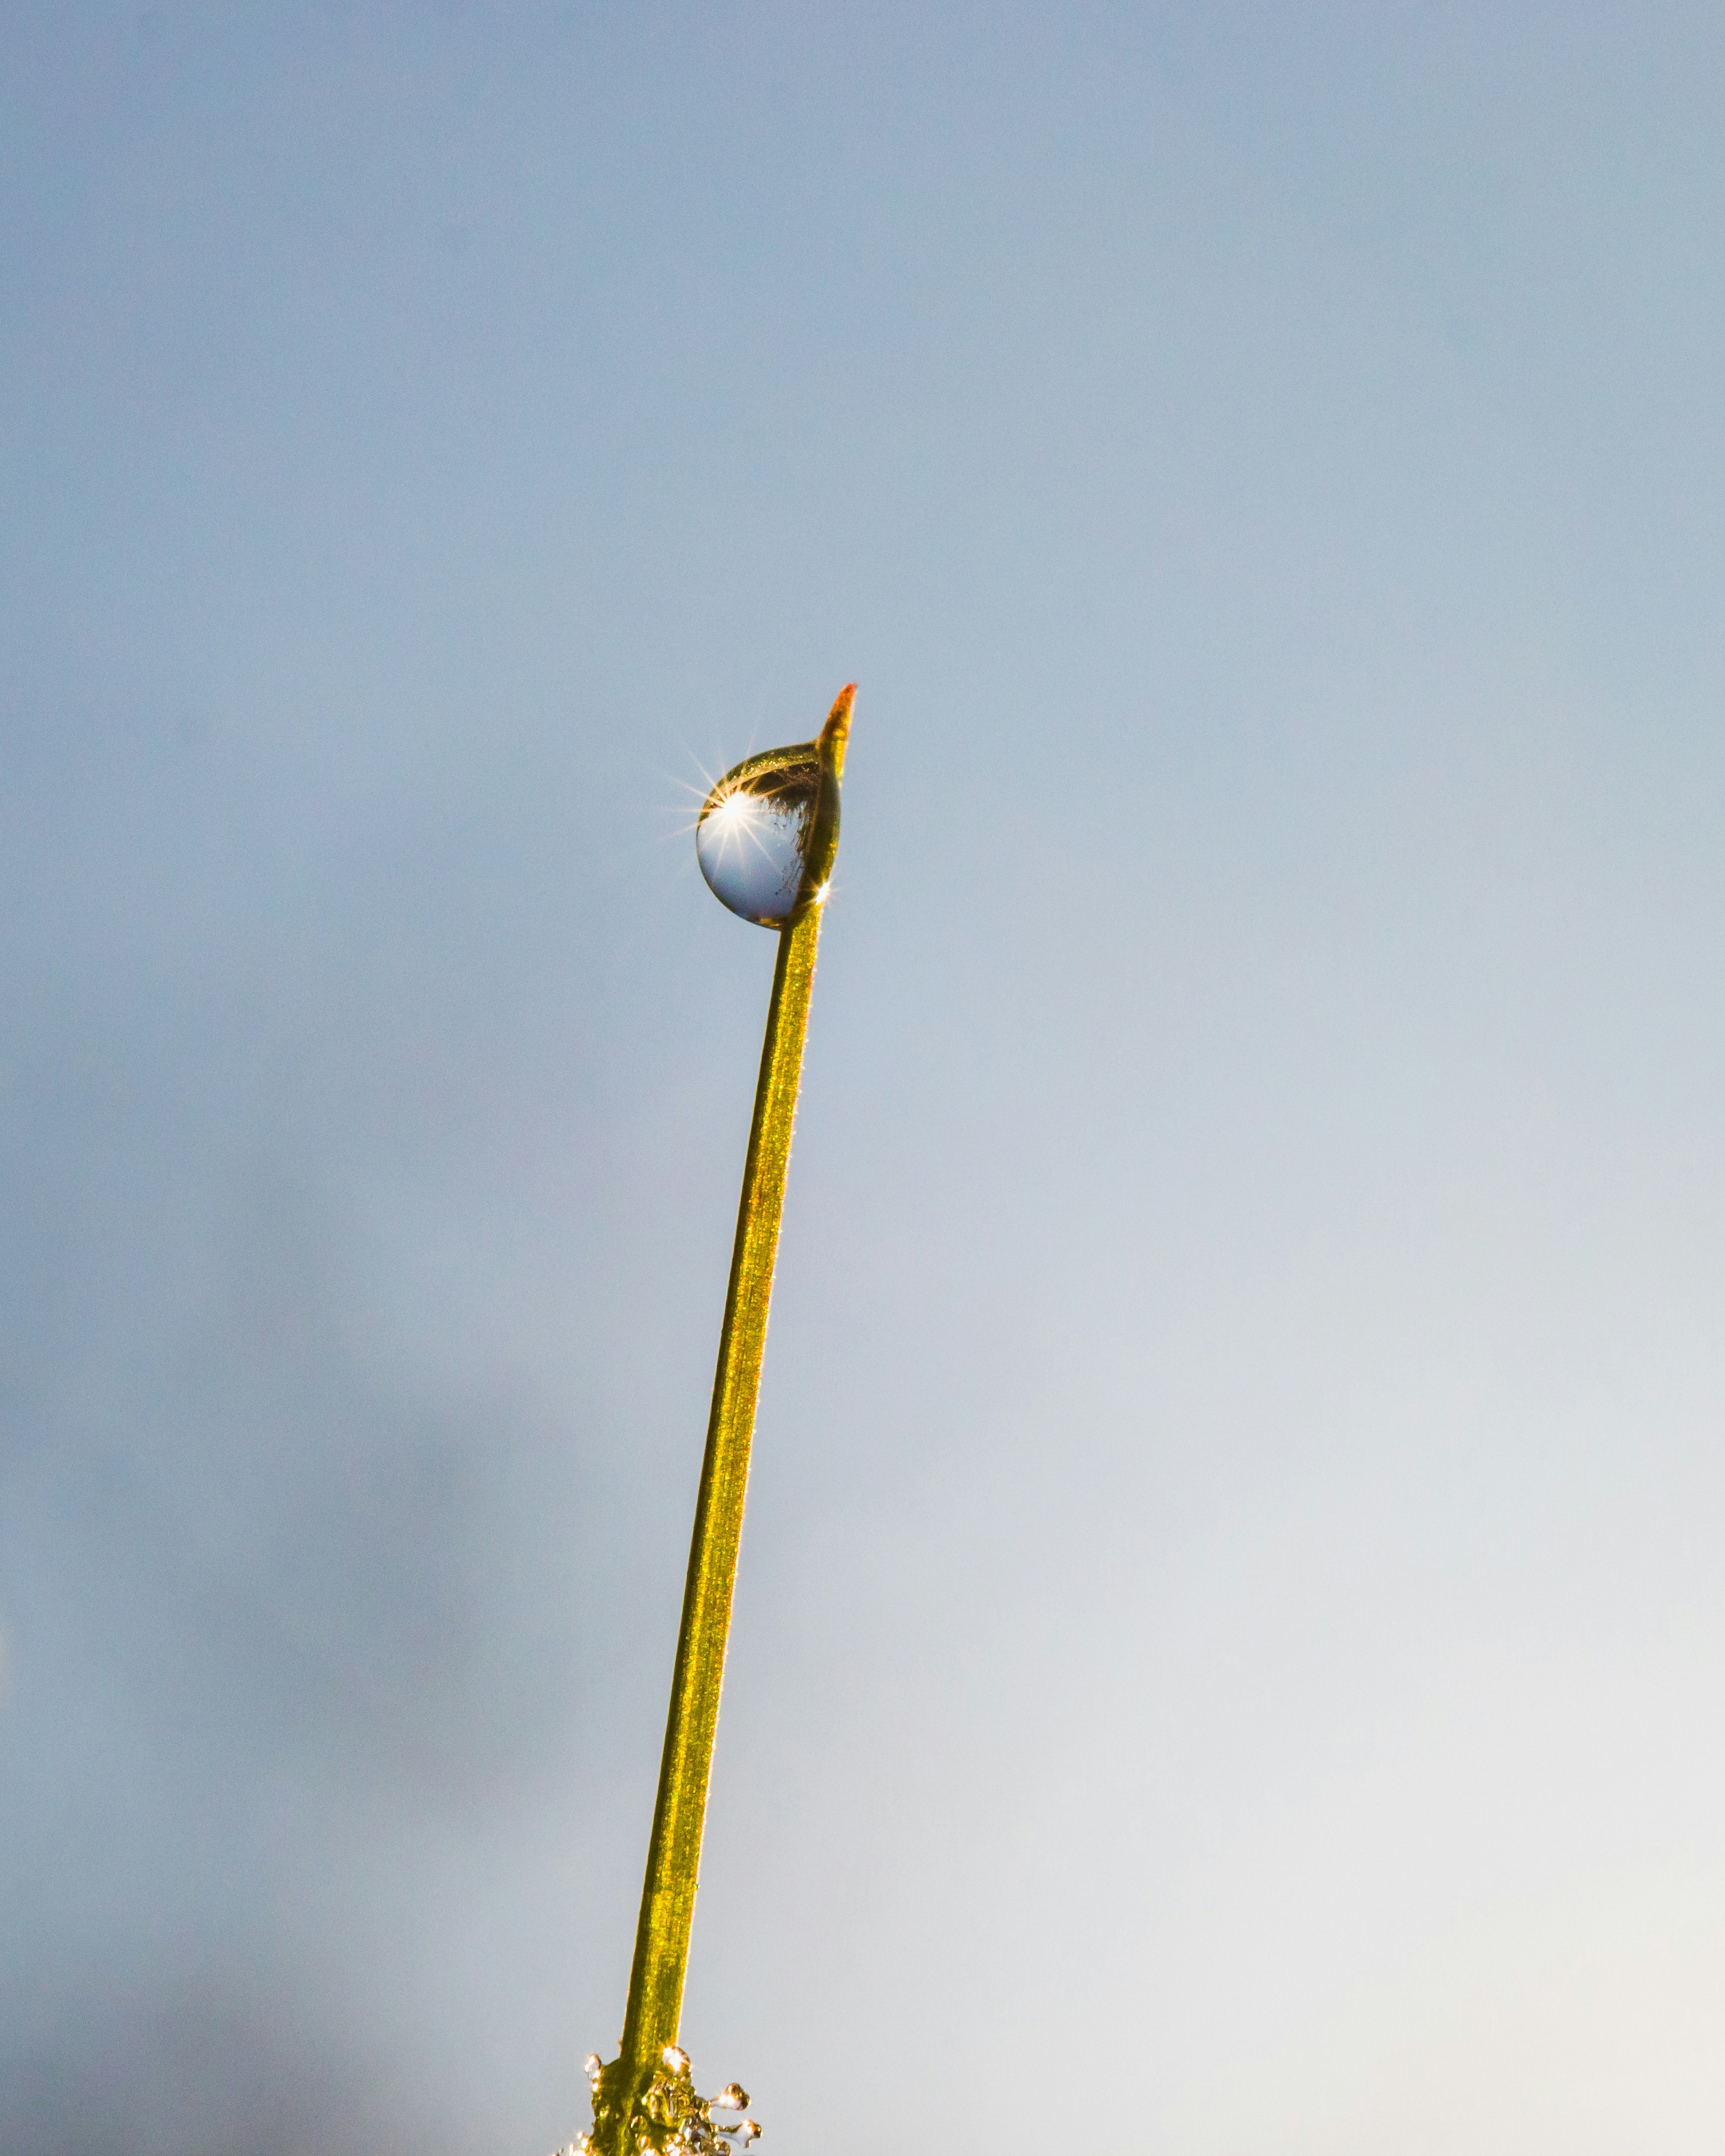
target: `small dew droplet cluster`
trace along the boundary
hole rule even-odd
[[[730,2082],[711,2100],[700,2097],[694,2089],[691,2060],[676,2045],[665,2046],[647,2089],[634,2107],[624,2143],[629,2156],[732,2156],[758,2138],[763,2130],[754,2118],[743,2116],[727,2124],[714,2124],[712,2112],[747,2112],[748,2093],[736,2082]],[[585,2061],[592,2092],[596,2131],[606,2097],[601,2082],[604,2071],[596,2054]],[[593,2132],[578,2136],[553,2156],[591,2156],[596,2144]]]

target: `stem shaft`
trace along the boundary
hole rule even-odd
[[[644,2086],[664,2047],[675,2042],[678,2032],[763,1352],[822,911],[816,903],[793,926],[782,930],[746,1164],[691,1547],[666,1732],[618,2070],[623,2090]]]

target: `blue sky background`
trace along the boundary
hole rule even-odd
[[[1712,2156],[1725,2124],[1725,1031],[1721,1024],[1725,17],[1701,6],[1229,6],[6,8],[0,14],[0,2146],[38,2156],[539,2156],[586,2123],[581,2059],[619,2028],[772,943],[707,896],[687,833],[701,773],[814,731],[842,681],[861,683],[770,1348],[684,2035],[706,2083],[741,2076],[783,2153],[1102,2144],[1192,2156]]]

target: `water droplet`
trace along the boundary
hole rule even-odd
[[[748,758],[728,772],[709,793],[696,821],[697,857],[711,889],[730,910],[764,927],[783,928],[825,900],[839,833],[839,787],[854,696],[854,684],[841,692],[819,738]]]
[[[664,2065],[675,2074],[680,2075],[689,2070],[691,2063],[687,2054],[674,2044],[665,2046],[661,2055]]]
[[[738,2084],[733,2082],[724,2087],[712,2100],[713,2104],[719,2108],[729,2110],[747,2110],[750,2100],[747,2092]]]
[[[696,853],[706,880],[721,901],[741,916],[768,927],[783,927],[800,908],[822,776],[814,743],[809,742],[748,759],[726,774],[707,796],[696,825]]]

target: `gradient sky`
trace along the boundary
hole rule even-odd
[[[704,772],[814,730],[841,682],[860,681],[775,1308],[684,2031],[704,2086],[742,2078],[781,2156],[1086,2148],[1235,2156],[1714,2156],[1725,2133],[1725,1469],[1724,612],[1725,15],[1701,5],[519,6],[8,6],[0,11],[0,2147],[19,2156],[540,2156],[586,2123],[582,2057],[619,2030],[772,943],[707,896],[688,834]]]

